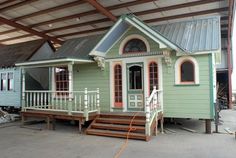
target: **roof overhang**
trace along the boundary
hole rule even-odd
[[[78,64],[91,63],[95,61],[89,60],[78,59],[66,58],[61,58],[63,59],[58,59],[46,60],[36,61],[32,61],[20,63],[18,63],[14,64],[18,67],[45,67],[59,65],[63,65],[71,63],[74,64]]]

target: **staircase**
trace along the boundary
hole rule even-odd
[[[134,117],[135,113],[105,113],[98,115],[95,119],[86,130],[86,134],[93,135],[103,136],[116,137],[123,138],[127,138],[127,135],[130,128],[130,124],[133,117]],[[144,140],[148,141],[151,138],[145,134],[145,128],[146,118],[144,113],[141,113],[136,116],[135,117],[132,123],[132,129],[129,134],[128,138],[131,139],[135,139]]]

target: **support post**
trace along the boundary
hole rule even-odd
[[[163,125],[164,123],[164,119],[163,112],[161,112],[161,133],[164,134],[164,129]]]
[[[145,130],[146,135],[148,136],[152,135],[150,133],[150,123],[149,125],[150,121],[150,105],[148,103],[148,97],[146,100],[146,117]]]
[[[207,134],[211,134],[211,120],[210,119],[206,119],[205,122],[205,131]]]
[[[84,93],[84,116],[86,119],[87,122],[88,120],[88,92],[87,88],[85,88]]]
[[[155,92],[154,95],[153,99],[154,107],[153,107],[156,111],[157,107],[157,102],[158,104],[157,98],[158,100],[157,93],[156,86],[153,86],[153,91]]]
[[[97,105],[95,106],[97,106],[98,114],[100,114],[100,97],[99,88],[97,88],[97,92],[96,96],[97,94],[96,98],[97,100],[96,101]]]
[[[71,113],[72,111],[72,104],[73,90],[72,76],[73,74],[73,65],[72,64],[68,64],[68,73],[69,87],[69,95],[68,110],[68,114],[71,115],[73,114]]]
[[[25,107],[26,103],[25,98],[25,70],[26,69],[22,68],[22,103],[21,101],[22,107],[22,111],[26,111]]]

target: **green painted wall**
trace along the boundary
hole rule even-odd
[[[210,68],[209,61],[210,55],[201,55],[193,56],[197,61],[199,65],[199,85],[189,86],[180,86],[175,85],[175,74],[174,70],[175,62],[178,58],[172,54],[172,65],[168,73],[168,68],[163,61],[163,89],[164,97],[163,95],[164,105],[164,113],[165,117],[186,118],[201,118],[205,119],[212,118],[210,101],[211,97],[210,92],[210,75],[209,77]]]
[[[133,34],[137,34],[143,36],[148,42],[150,46],[150,51],[152,52],[160,50],[159,45],[154,41],[138,30],[135,28],[133,27],[127,31],[112,47],[107,53],[106,58],[111,58],[122,57],[122,55],[119,55],[119,48],[121,44],[122,41],[128,36]]]
[[[104,70],[102,71],[97,65],[96,63],[89,63],[91,64],[86,64],[74,65],[73,75],[74,87],[73,85],[74,90],[84,90],[84,88],[88,88],[88,90],[96,90],[96,88],[99,88],[100,90],[100,101],[101,111],[109,111],[110,109],[110,97],[109,78],[109,68],[107,63]]]

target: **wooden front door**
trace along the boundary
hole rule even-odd
[[[143,111],[144,107],[144,94],[143,75],[143,63],[130,63],[128,64],[127,65],[127,110],[130,111]]]

